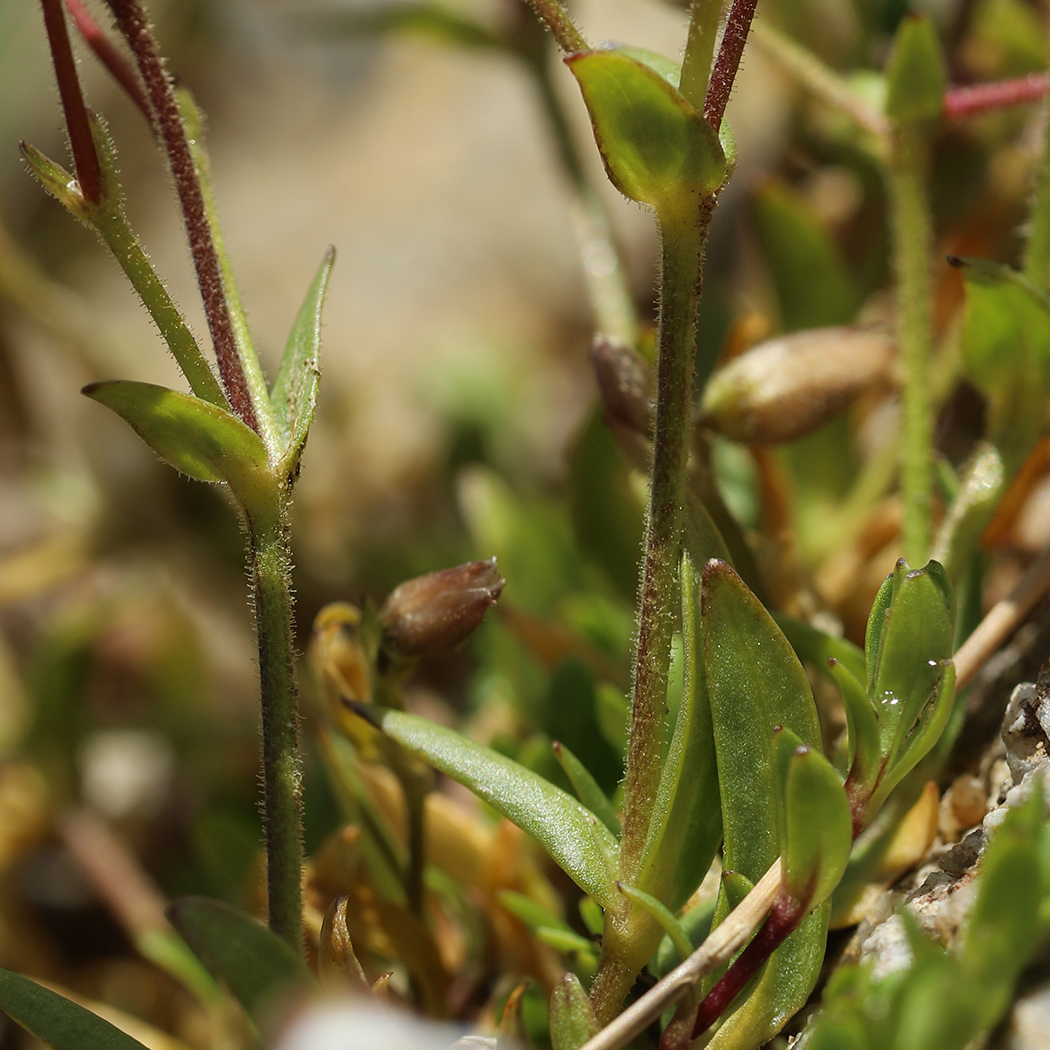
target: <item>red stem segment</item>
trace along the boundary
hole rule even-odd
[[[176,100],[144,11],[135,0],[109,0],[109,4],[137,62],[151,101],[154,115],[153,121],[164,141],[184,218],[201,294],[222,380],[231,406],[238,416],[254,429],[258,428],[245,377],[239,360],[216,252],[207,218],[203,195]]]
[[[1050,73],[1034,73],[1024,77],[960,87],[952,87],[945,93],[943,115],[950,120],[956,120],[980,113],[1036,101],[1044,97],[1050,90]]]
[[[81,0],[65,0],[66,7],[74,22],[81,36],[102,63],[123,88],[151,125],[152,115],[149,102],[138,77],[131,66],[95,21]]]
[[[708,1029],[725,1011],[751,978],[779,945],[796,929],[805,913],[796,900],[781,895],[777,900],[766,921],[739,957],[700,1003],[691,1037],[695,1039]]]
[[[704,103],[704,117],[715,130],[719,131],[739,66],[758,0],[733,0],[726,24],[721,45],[711,76]]]
[[[84,198],[92,204],[97,204],[101,196],[101,177],[99,161],[96,153],[87,110],[84,101],[60,0],[41,0],[44,19],[73,156],[75,172]]]

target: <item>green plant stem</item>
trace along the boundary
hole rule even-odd
[[[287,528],[287,508],[281,507],[279,513],[258,528],[254,522],[250,525],[251,557],[261,685],[264,795],[270,928],[301,954],[303,947],[301,884],[303,859],[300,782],[298,691],[293,636],[293,601],[290,586],[291,558]]]
[[[638,616],[638,630],[624,795],[624,821],[620,854],[620,879],[630,885],[635,884],[660,780],[668,674],[684,516],[695,347],[695,329],[701,285],[702,253],[715,200],[707,197],[690,219],[662,222],[661,304],[654,450]],[[607,910],[601,962],[591,992],[595,1015],[603,1025],[613,1017],[652,947],[648,942],[657,924],[625,903],[624,908]]]
[[[722,4],[720,0],[693,0],[690,13],[690,21],[679,86],[680,93],[699,111],[703,107],[711,71],[715,43]]]
[[[1029,223],[1030,228],[1022,265],[1023,274],[1041,290],[1046,290],[1050,277],[1050,123],[1044,129],[1043,152],[1037,178]]]
[[[904,418],[902,459],[903,523],[903,555],[914,567],[926,564],[931,540],[931,513],[933,416],[928,387],[929,360],[932,341],[930,256],[932,240],[932,226],[925,187],[927,163],[926,127],[900,128],[895,133],[888,163],[888,181],[897,294],[897,325],[899,349],[905,372],[903,395]]]
[[[94,225],[149,312],[195,395],[228,411],[231,406],[181,313],[174,303],[154,269],[122,212],[118,209],[107,209],[96,214]]]
[[[570,54],[590,49],[589,45],[572,20],[568,12],[559,0],[525,0],[554,37],[559,47],[565,52]]]

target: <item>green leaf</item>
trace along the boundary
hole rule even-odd
[[[557,930],[570,934],[575,934],[571,926],[544,906],[526,895],[516,891],[502,890],[497,893],[497,898],[503,907],[532,930],[544,929]]]
[[[850,323],[857,308],[859,295],[841,252],[831,235],[810,206],[799,194],[782,183],[771,179],[762,184],[755,193],[753,205],[757,232],[777,297],[782,327],[785,332]]]
[[[710,931],[716,904],[716,896],[711,896],[702,900],[678,918],[678,923],[684,932],[690,943],[692,951],[699,947],[707,937]],[[680,963],[679,952],[666,934],[660,943],[654,963],[650,963],[650,968],[658,979],[662,977]]]
[[[903,124],[916,125],[935,120],[941,115],[947,82],[947,75],[943,56],[935,27],[929,18],[912,15],[903,19],[896,35],[886,73],[887,82],[886,115]]]
[[[265,447],[259,435],[234,415],[196,397],[151,384],[128,381],[110,381],[91,384],[83,388],[83,393],[110,408],[127,421],[152,450],[181,473],[205,482],[226,482],[249,515],[268,511],[274,504],[276,490]]]
[[[782,773],[782,785],[780,797],[780,839],[784,887],[807,910],[823,902],[839,882],[848,862],[852,841],[852,815],[845,791],[838,775],[820,751],[802,744],[790,729],[780,728],[774,735],[775,760]]]
[[[314,415],[320,372],[319,358],[322,310],[329,277],[335,256],[335,248],[329,248],[300,308],[290,333],[270,395],[275,415],[286,436],[285,464],[293,468],[301,453]]]
[[[565,60],[581,86],[599,148],[610,180],[626,197],[653,206],[662,219],[690,215],[695,208],[697,194],[709,193],[720,186],[725,176],[725,158],[717,133],[663,75],[620,49],[600,49],[569,55]]]
[[[692,951],[692,945],[687,934],[672,912],[655,897],[635,887],[618,882],[617,887],[630,901],[638,906],[657,922],[667,937],[669,937],[678,955],[679,961],[683,961]]]
[[[558,741],[553,741],[552,748],[556,758],[564,771],[581,803],[598,817],[614,836],[619,837],[621,829],[617,811],[589,771],[568,747]]]
[[[794,650],[800,661],[810,664],[814,670],[833,678],[827,662],[833,658],[860,682],[865,680],[865,654],[855,645],[847,639],[833,636],[803,621],[784,614],[775,614],[774,619]]]
[[[429,764],[470,789],[509,820],[535,838],[571,878],[605,908],[616,898],[614,864],[618,851],[617,841],[596,815],[556,786],[518,763],[450,729],[401,711],[356,708],[392,739]]]
[[[754,888],[754,883],[739,871],[729,869],[722,872],[721,886],[727,912],[736,908]],[[715,916],[720,922],[724,914]]]
[[[828,661],[829,669],[840,691],[847,719],[848,747],[848,771],[852,779],[867,789],[873,788],[881,766],[881,741],[876,711],[863,687],[854,675],[840,662],[833,658]]]
[[[0,969],[0,1008],[16,1022],[54,1050],[144,1050],[142,1044],[107,1021],[67,998],[27,978],[8,970]]]
[[[587,995],[575,974],[565,973],[552,992],[550,1007],[550,1033],[553,1050],[576,1050],[598,1033],[600,1028]]]
[[[258,1027],[273,1014],[274,1007],[282,1000],[310,990],[313,982],[301,959],[283,940],[251,917],[219,901],[196,897],[186,897],[175,901],[168,909],[169,919],[211,974],[225,983]]]
[[[780,854],[780,832],[777,800],[781,785],[773,754],[773,731],[779,724],[794,732],[802,743],[819,750],[820,736],[816,710],[804,670],[771,616],[725,562],[711,561],[704,567],[702,593],[703,649],[713,722],[724,833],[724,868],[757,883]],[[787,1019],[804,1004],[819,975],[825,947],[829,907],[824,904],[805,919],[767,961],[754,992],[721,1025],[708,1046],[724,1050],[759,1046],[777,1033]],[[715,917],[720,920],[727,912],[724,886]]]
[[[718,801],[718,775],[710,705],[702,654],[699,583],[692,559],[686,552],[680,563],[685,681],[671,745],[665,763],[636,880],[637,887],[655,897],[673,911],[680,909],[695,890],[710,867],[721,837],[721,822]]]
[[[980,259],[951,257],[950,261],[961,270],[967,294],[962,337],[963,364],[968,378],[989,400],[988,438],[1002,453],[1007,475],[1014,472],[1046,426],[1046,404],[1050,393],[1050,296],[1011,268]]]

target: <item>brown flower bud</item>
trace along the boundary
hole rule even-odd
[[[607,420],[644,435],[649,434],[651,422],[654,379],[652,366],[633,349],[609,336],[598,333],[592,342],[591,359]]]
[[[392,592],[381,611],[380,618],[384,628],[384,643],[402,656],[435,655],[451,649],[466,639],[480,624],[488,608],[495,604],[505,583],[498,570],[496,558],[438,571],[403,583]]]
[[[846,327],[831,327],[794,333],[771,340],[734,359],[712,377],[704,393],[701,409],[701,423],[737,441],[750,444],[774,444],[790,442],[809,434],[846,409],[858,397],[887,376],[895,351],[895,342],[885,334]]]

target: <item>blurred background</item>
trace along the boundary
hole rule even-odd
[[[623,277],[643,330],[655,321],[653,218],[606,185],[576,87],[516,0],[450,0],[425,18],[395,20],[383,6],[238,0],[155,0],[148,6],[170,65],[204,107],[221,219],[255,339],[271,369],[326,246],[338,249],[326,307],[320,403],[295,500],[294,536],[300,648],[317,611],[330,600],[380,600],[403,578],[494,553],[508,582],[499,611],[464,651],[420,666],[409,703],[550,772],[549,739],[568,741],[610,790],[618,781],[643,488],[601,425],[587,349],[596,323],[587,281]],[[115,416],[78,394],[85,382],[112,377],[182,385],[146,315],[104,249],[33,182],[18,157],[19,138],[62,160],[67,155],[40,11],[34,0],[0,2],[0,964],[55,979],[194,1040],[160,975],[130,953],[127,935],[78,859],[70,814],[101,815],[166,895],[198,891],[245,905],[255,902],[259,868],[257,683],[241,533],[220,491],[175,476]],[[740,165],[718,211],[708,257],[697,354],[708,363],[777,332],[853,321],[890,322],[884,197],[878,173],[850,129],[803,97],[756,46],[748,50],[729,110]],[[884,450],[897,412],[895,391],[883,389],[831,427],[763,460],[725,442],[714,453],[724,499],[752,535],[782,606],[825,613],[856,635],[878,582],[896,558],[899,516],[889,479],[846,507],[855,477]],[[937,250],[1014,261],[1040,133],[1038,106],[950,126],[936,146]],[[78,52],[89,105],[104,115],[116,141],[130,219],[196,333],[206,330],[165,166],[140,115],[82,45]],[[941,27],[956,83],[1027,73],[1047,67],[1044,0],[929,0],[914,4]],[[880,70],[905,0],[766,0],[759,10],[841,70]],[[980,401],[958,378],[956,332],[962,285],[947,266],[936,268],[941,451],[958,465],[980,433]],[[678,58],[687,15],[655,0],[584,0],[573,8],[589,39],[626,41]],[[1009,528],[991,600],[1050,538],[1045,483]],[[306,730],[306,845],[313,851],[340,818]],[[577,177],[597,190],[618,249],[581,239]]]

